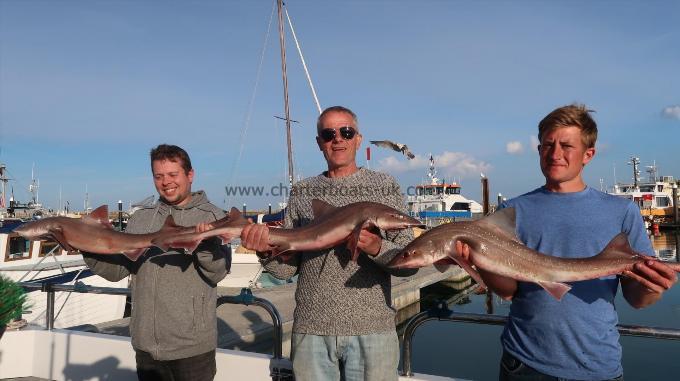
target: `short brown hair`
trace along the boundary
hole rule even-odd
[[[566,127],[578,127],[581,131],[582,141],[587,148],[593,148],[597,139],[597,124],[589,114],[596,111],[588,109],[584,104],[573,104],[560,107],[554,110],[541,120],[538,126],[539,133],[538,134],[539,141],[542,141],[542,137],[549,132],[556,129]]]
[[[325,115],[331,112],[342,112],[347,114],[351,116],[354,122],[356,128],[358,131],[358,120],[356,114],[349,109],[343,106],[332,106],[325,109],[319,116],[317,120],[317,132],[321,131],[324,127],[322,121]]]
[[[174,162],[179,162],[187,175],[192,169],[191,161],[187,152],[179,146],[165,144],[161,144],[154,148],[150,150],[150,154],[152,169],[153,171],[153,162],[166,160]]]

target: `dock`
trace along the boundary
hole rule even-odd
[[[254,306],[228,304],[218,307],[217,313],[218,343],[218,348],[243,350],[251,352],[270,353],[273,345],[273,327],[270,317],[264,309]],[[417,274],[405,278],[392,277],[392,304],[398,311],[395,324],[402,322],[419,312],[420,289],[443,280],[460,280],[469,276],[459,266],[451,266],[443,273],[432,267],[420,269]],[[280,313],[283,324],[283,352],[285,356],[289,356],[290,350],[290,342],[295,304],[294,294],[297,284],[291,283],[270,288],[258,289],[253,289],[253,295],[267,300],[274,304]],[[90,327],[91,331],[123,336],[129,336],[129,318],[122,318],[114,321],[103,323]],[[238,295],[242,289],[236,288],[217,287],[218,296],[229,295]]]

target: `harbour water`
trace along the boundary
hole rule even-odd
[[[498,380],[498,365],[501,353],[500,338],[502,327],[476,324],[431,321],[424,324],[416,331],[413,342],[413,352],[412,363],[414,372],[477,380]],[[629,337],[622,337],[624,377],[627,381],[644,380],[680,380],[680,341]],[[664,295],[662,299],[654,305],[642,310],[635,310],[627,304],[619,291],[616,300],[616,304],[621,324],[629,324],[680,329],[680,286],[676,285]],[[465,293],[459,303],[451,303],[448,307],[457,312],[480,313],[487,313],[487,295],[476,295],[468,289],[460,292]],[[655,250],[664,260],[675,261],[679,259],[676,255],[680,234],[676,233],[663,232],[660,237],[651,237]],[[429,308],[434,301],[442,299],[453,300],[457,291],[438,285],[422,290],[421,310]],[[493,314],[507,315],[510,304],[495,296],[492,300]]]

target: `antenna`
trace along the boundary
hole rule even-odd
[[[640,159],[637,157],[631,157],[630,162],[629,160],[628,165],[632,165],[633,169],[633,173],[634,187],[637,190],[639,190],[639,184],[640,180],[639,178],[640,172],[638,168],[638,166],[640,163]]]

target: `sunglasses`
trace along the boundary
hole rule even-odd
[[[323,129],[319,132],[319,137],[326,142],[329,142],[335,139],[338,130],[344,140],[349,140],[353,139],[357,132],[353,127],[345,126],[338,129],[327,128]]]

